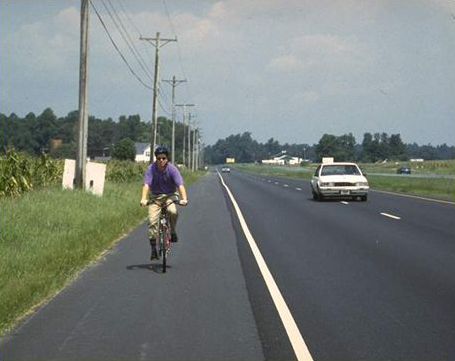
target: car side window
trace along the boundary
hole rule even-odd
[[[314,174],[315,177],[318,177],[320,168],[322,167],[319,165],[316,170]]]

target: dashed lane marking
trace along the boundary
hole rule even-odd
[[[283,324],[298,361],[314,361],[303,338],[293,317],[264,259],[259,249],[255,240],[252,235],[240,209],[231,191],[225,183],[223,178],[219,172],[218,173],[219,177],[229,196],[237,215],[242,229],[257,263],[276,308]]]
[[[346,201],[341,201],[340,203],[347,205],[350,203]]]
[[[382,212],[380,214],[387,217],[398,220],[402,219],[401,218],[401,217],[386,213]]]
[[[298,187],[294,188],[298,191],[302,191],[302,189]]]

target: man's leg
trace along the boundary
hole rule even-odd
[[[158,223],[160,211],[160,207],[156,204],[152,203],[154,204],[149,205],[148,212],[149,223],[148,226],[148,235],[150,243],[151,249],[151,253],[150,260],[158,259],[159,257],[156,246],[156,241],[158,237]]]
[[[177,208],[175,203],[172,204],[167,207],[168,211],[169,217],[170,220],[171,230],[171,242],[175,242],[174,243],[178,241],[177,233],[176,232],[176,228],[178,217],[178,213]]]

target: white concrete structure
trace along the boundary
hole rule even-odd
[[[99,196],[103,195],[105,179],[106,168],[106,164],[91,162],[87,162],[86,167],[86,171],[85,190]],[[74,189],[75,175],[75,160],[69,159],[65,159],[63,176],[62,185],[64,189]]]

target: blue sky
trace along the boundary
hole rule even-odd
[[[178,44],[170,43],[161,49],[161,79],[169,79],[174,75],[189,80],[176,89],[177,103],[193,103],[197,105],[192,111],[208,145],[231,134],[250,131],[255,139],[262,142],[272,137],[283,143],[317,143],[324,133],[339,135],[352,132],[360,143],[365,132],[400,133],[405,142],[455,145],[455,0],[429,0],[372,1],[350,0],[227,0],[223,1],[195,0],[92,0],[128,62],[146,84],[152,85],[154,50],[151,45],[138,39],[140,35],[153,37],[158,30],[166,38],[178,37]],[[0,112],[23,116],[32,111],[38,114],[50,106],[61,117],[78,107],[79,35],[79,0],[0,0]],[[98,117],[116,119],[121,115],[140,114],[143,120],[150,121],[152,111],[152,92],[133,77],[110,42],[92,8],[90,18],[89,83],[89,113]],[[145,73],[132,55],[106,11],[111,3],[114,7],[150,74]],[[163,82],[159,115],[170,117],[171,87]]]

